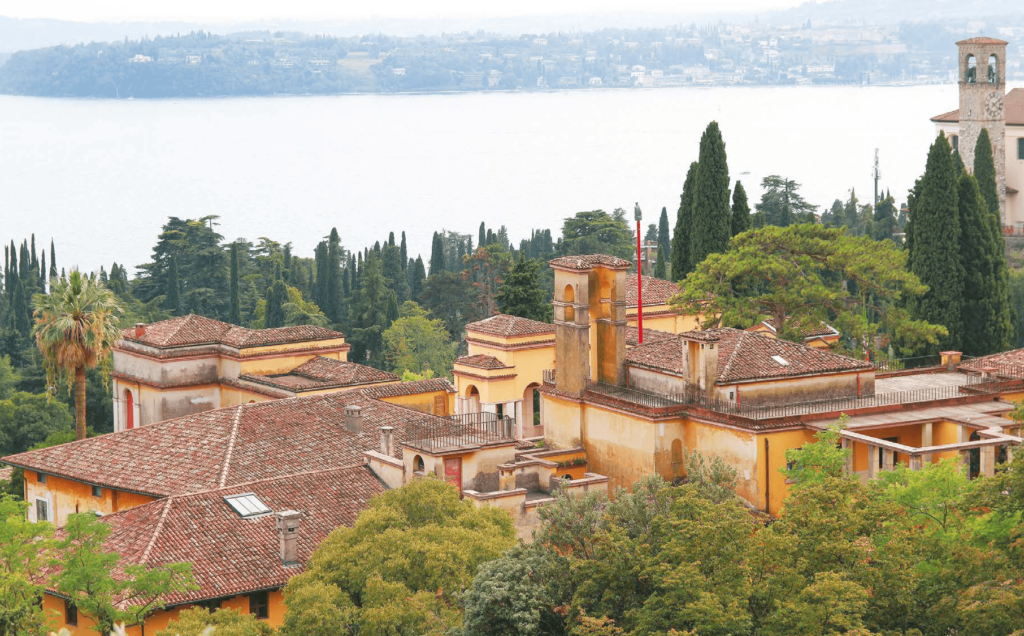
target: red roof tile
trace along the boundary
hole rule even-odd
[[[1005,95],[1004,104],[1005,121],[1006,125],[1020,126],[1024,126],[1024,88],[1015,88]],[[955,123],[959,122],[959,108],[933,117],[930,121],[937,122]]]
[[[269,385],[291,391],[299,391],[389,382],[395,382],[400,379],[397,375],[360,364],[318,356],[293,369],[286,374],[270,375],[242,374],[240,379]]]
[[[1007,45],[1009,42],[1002,40],[984,36],[975,37],[966,39],[956,42],[958,46],[966,44],[995,45]]]
[[[303,571],[303,566],[286,567],[282,564],[274,514],[243,520],[224,500],[225,496],[252,492],[274,512],[292,510],[302,513],[298,533],[298,561],[304,565],[315,549],[332,530],[340,526],[351,526],[370,498],[384,491],[384,487],[367,467],[356,465],[240,484],[227,488],[170,497],[106,516],[101,520],[112,528],[105,542],[105,549],[121,554],[122,564],[143,564],[151,566],[182,562],[190,562],[198,590],[173,596],[168,599],[170,605],[234,595],[282,586],[293,576]]]
[[[598,266],[619,269],[626,269],[632,267],[632,262],[627,260],[612,256],[600,254],[582,255],[566,256],[550,260],[549,263],[552,267],[564,269],[579,270],[587,270]]]
[[[678,339],[676,335],[671,333],[652,329],[644,327],[644,344],[648,344],[668,340],[673,340]],[[638,327],[626,326],[626,344],[629,346],[635,346],[639,344],[639,331]]]
[[[13,467],[8,467],[0,466],[0,481],[10,481],[13,471]]]
[[[555,325],[525,318],[503,314],[497,314],[488,318],[467,324],[466,331],[505,337],[512,337],[545,334],[551,334],[555,332]]]
[[[435,392],[443,392],[454,395],[457,391],[450,381],[444,378],[432,378],[418,381],[401,382],[393,384],[381,385],[360,389],[360,393],[366,396],[378,399]]]
[[[686,339],[718,343],[718,377],[715,384],[728,384],[741,381],[774,379],[814,374],[872,369],[872,364],[804,345],[731,328],[723,328],[682,334],[672,340],[667,339],[644,344],[627,351],[626,363],[683,374],[687,373],[682,352],[682,340]],[[775,355],[784,360],[785,364],[776,360]]]
[[[1012,350],[969,359],[962,362],[957,368],[969,371],[977,371],[985,367],[996,367],[1008,365],[1019,365],[1024,366],[1024,348]]]
[[[464,356],[457,359],[454,363],[483,369],[499,369],[508,368],[505,364],[493,356],[480,354],[471,356]]]
[[[160,497],[200,491],[313,470],[359,463],[362,451],[379,449],[379,427],[392,425],[399,457],[407,425],[431,416],[369,397],[362,391],[348,391],[329,394],[285,399],[208,411],[137,428],[7,457],[5,463],[87,483]],[[358,433],[346,429],[344,411],[347,405],[362,406],[363,430]]]
[[[159,348],[165,348],[211,344],[222,344],[238,348],[245,348],[277,344],[343,338],[343,334],[323,327],[308,325],[293,326],[269,329],[251,329],[192,314],[154,323],[146,326],[142,335],[137,338],[135,328],[124,329],[121,333],[124,340]]]
[[[809,329],[804,333],[804,337],[808,339],[825,336],[836,336],[840,335],[836,329],[825,323],[822,323],[817,327]],[[773,333],[777,333],[777,327],[775,319],[768,319],[752,327],[748,328],[748,331],[754,331],[759,325],[764,325]]]
[[[679,286],[674,282],[643,275],[643,287],[642,291],[644,306],[668,304],[671,297],[679,293]],[[637,274],[628,273],[626,277],[626,299],[628,307],[634,307],[638,306],[637,297]]]

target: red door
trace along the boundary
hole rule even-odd
[[[126,429],[134,429],[134,416],[133,397],[130,390],[126,390],[124,394],[124,400],[126,420]]]
[[[458,488],[461,496],[462,488],[462,460],[460,456],[455,458],[445,458],[445,481],[453,485]]]

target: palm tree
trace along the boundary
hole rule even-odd
[[[35,325],[33,331],[47,371],[47,384],[51,390],[59,378],[66,378],[70,388],[73,381],[75,388],[76,439],[84,439],[86,435],[86,369],[106,362],[111,346],[122,337],[116,321],[123,311],[115,295],[94,277],[83,276],[79,271],[73,271],[66,280],[50,279],[50,294],[35,294]]]

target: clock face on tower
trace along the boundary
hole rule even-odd
[[[984,101],[984,109],[986,117],[994,120],[1002,118],[1003,110],[1003,96],[998,92],[994,91],[987,94]]]

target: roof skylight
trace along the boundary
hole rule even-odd
[[[783,366],[789,366],[789,362],[780,356],[778,355],[775,355],[771,356],[774,361]]]
[[[244,493],[224,497],[225,502],[242,518],[251,518],[269,514],[273,511],[253,493]]]

